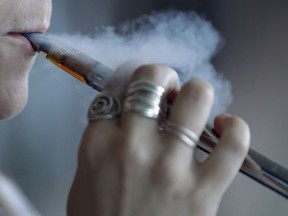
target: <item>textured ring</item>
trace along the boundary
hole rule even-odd
[[[178,138],[187,145],[192,148],[194,148],[199,141],[199,137],[192,131],[187,128],[184,127],[172,122],[167,120],[161,126],[161,130],[165,132],[167,132],[177,137]]]
[[[121,106],[120,100],[113,94],[109,92],[102,92],[95,97],[89,108],[88,112],[87,117],[89,121],[90,122],[103,119],[112,119],[120,115],[122,109]]]
[[[124,102],[123,107],[123,112],[135,112],[141,115],[146,117],[155,119],[158,118],[161,112],[161,105],[163,97],[165,90],[163,87],[155,85],[155,84],[150,81],[141,79],[143,80],[138,80],[131,83],[128,88]]]

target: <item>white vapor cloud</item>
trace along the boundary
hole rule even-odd
[[[232,101],[231,84],[219,73],[215,69],[211,63],[211,59],[219,50],[223,43],[221,36],[213,27],[211,23],[198,15],[194,12],[184,12],[173,10],[157,12],[142,16],[137,19],[131,21],[127,21],[118,26],[104,26],[96,28],[95,34],[91,36],[78,34],[74,35],[63,34],[54,36],[67,44],[72,46],[89,55],[99,61],[114,69],[122,63],[132,58],[142,59],[150,63],[159,63],[166,64],[174,68],[178,73],[182,83],[194,77],[202,78],[210,82],[214,88],[215,92],[215,100],[210,119],[210,124],[215,115],[226,110]]]

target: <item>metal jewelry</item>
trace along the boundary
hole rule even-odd
[[[93,101],[90,106],[88,112],[87,117],[89,121],[90,122],[98,120],[107,119],[112,119],[120,115],[121,111],[121,104],[119,99],[115,95],[110,92],[101,92],[103,93],[98,94]]]
[[[187,145],[192,148],[195,148],[197,142],[198,144],[199,140],[199,137],[192,131],[188,129],[173,122],[167,120],[161,124],[161,130],[165,132],[167,132],[177,137],[183,142]]]
[[[135,112],[143,116],[154,119],[158,118],[161,112],[161,104],[163,96],[165,90],[163,87],[155,85],[155,84],[150,81],[141,79],[143,80],[138,80],[131,83],[128,88],[124,102],[123,107],[123,112]]]

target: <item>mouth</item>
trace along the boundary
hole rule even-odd
[[[45,26],[44,28],[40,28],[35,30],[23,31],[12,31],[7,33],[7,36],[14,40],[15,42],[20,44],[21,45],[30,52],[33,53],[35,53],[34,49],[32,45],[29,40],[25,37],[24,38],[24,34],[31,33],[35,33],[35,32],[39,33],[43,33],[47,31],[47,29]]]
[[[16,43],[21,46],[25,49],[29,51],[29,53],[34,54],[35,54],[34,48],[33,47],[29,40],[25,37],[24,38],[24,34],[33,33],[37,32],[38,33],[43,33],[47,31],[48,27],[47,25],[43,25],[36,28],[29,30],[20,29],[16,30],[13,30],[7,33],[6,36],[7,36],[11,39]]]
[[[22,46],[30,52],[34,52],[34,50],[29,40],[26,39],[23,35],[23,33],[13,32],[11,32],[6,35],[11,38],[16,43]]]

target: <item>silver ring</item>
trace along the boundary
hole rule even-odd
[[[110,92],[102,92],[95,97],[89,108],[87,115],[89,122],[105,119],[112,119],[120,115],[122,109],[121,106],[120,100],[115,95]]]
[[[181,141],[187,145],[192,148],[195,148],[197,142],[198,144],[199,140],[199,137],[192,131],[187,128],[184,127],[170,121],[167,120],[161,124],[161,130],[165,132],[167,132],[175,136],[181,140]]]
[[[161,105],[163,97],[165,90],[163,87],[155,85],[155,84],[150,81],[141,79],[143,80],[138,80],[131,83],[128,88],[124,102],[123,107],[123,112],[135,112],[141,115],[146,117],[155,119],[158,118],[161,112]]]

